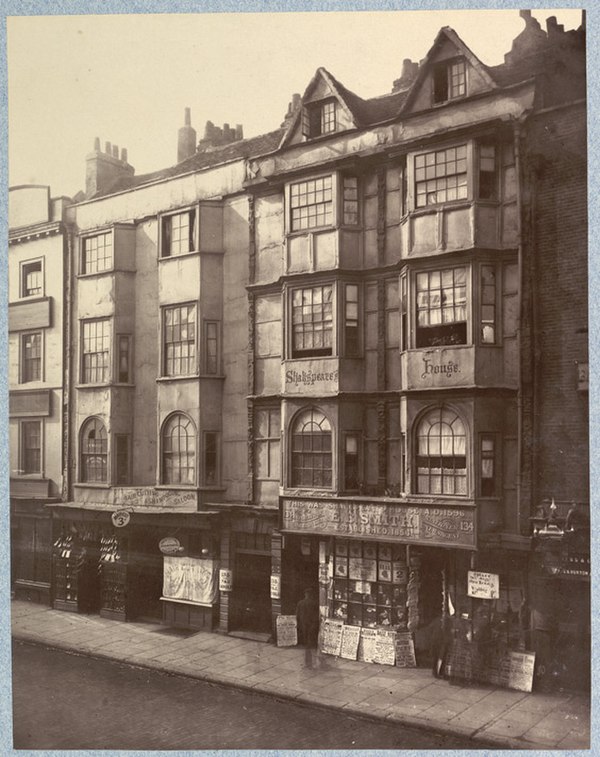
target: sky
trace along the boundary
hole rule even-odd
[[[498,65],[525,24],[516,9],[505,10],[228,13],[51,16],[12,16],[7,21],[9,160],[9,185],[50,184],[52,195],[72,196],[85,187],[85,156],[92,151],[95,137],[125,148],[138,176],[176,163],[177,130],[183,125],[185,107],[191,107],[192,123],[201,139],[206,121],[243,125],[245,138],[278,129],[294,92],[303,93],[318,66],[324,66],[349,89],[366,98],[390,92],[393,80],[400,76],[403,58],[424,59],[441,26],[451,26],[485,64]],[[553,15],[569,30],[581,24],[581,10],[533,10],[543,29],[547,18]]]

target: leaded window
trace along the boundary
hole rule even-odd
[[[294,422],[292,432],[292,465],[291,486],[315,488],[332,488],[332,433],[329,421],[323,413],[316,409],[310,409],[300,413]]]

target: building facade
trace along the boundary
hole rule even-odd
[[[363,100],[320,67],[302,97],[295,95],[279,130],[246,140],[240,128],[208,126],[198,145],[188,112],[179,135],[176,166],[137,178],[124,150],[97,142],[88,159],[86,197],[74,205],[74,239],[68,250],[69,349],[65,351],[67,460],[65,496],[51,507],[54,522],[53,605],[123,619],[150,618],[185,627],[272,637],[279,614],[292,615],[305,587],[318,587],[322,620],[412,634],[420,661],[426,659],[432,626],[445,617],[470,639],[484,634],[502,649],[536,652],[538,678],[577,679],[589,665],[589,503],[587,427],[587,285],[585,97],[585,29],[566,32],[551,17],[545,31],[524,11],[525,28],[500,66],[487,67],[445,26],[420,65],[407,60],[389,95]],[[571,568],[578,559],[587,560],[587,572]],[[476,580],[490,584],[479,595]]]

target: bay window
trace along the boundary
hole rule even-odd
[[[292,357],[327,356],[332,355],[333,329],[333,289],[331,285],[323,285],[293,290],[292,295]]]
[[[288,227],[291,232],[306,231],[334,225],[358,226],[360,218],[360,203],[359,182],[356,176],[334,173],[297,182],[290,184],[286,195],[288,207]]]
[[[467,343],[467,270],[464,266],[439,270],[416,273],[416,348],[445,345],[462,345]]]
[[[425,153],[417,154],[414,159],[415,173],[415,195],[417,208],[455,200],[466,199],[468,194],[467,169],[467,146],[463,144],[458,146]]]

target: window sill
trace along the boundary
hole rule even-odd
[[[87,279],[101,277],[111,275],[118,273],[135,273],[135,270],[130,270],[119,268],[111,268],[106,270],[97,272],[84,273],[80,273],[76,275],[76,279]]]
[[[10,480],[21,481],[29,481],[46,482],[50,480],[47,478],[41,473],[15,473],[10,475]]]
[[[192,491],[197,491],[199,487],[195,484],[161,484],[163,483],[148,487],[158,490],[169,490]]]
[[[34,295],[23,295],[18,298],[18,300],[12,301],[8,304],[16,304],[26,302],[44,301],[50,298],[42,294],[36,294]]]
[[[158,383],[166,383],[174,381],[196,380],[201,377],[197,372],[192,374],[181,375],[173,376],[159,376],[154,380]]]
[[[109,388],[115,385],[111,382],[102,382],[100,383],[80,383],[76,384],[76,389],[90,389],[105,388]]]
[[[471,198],[462,198],[457,200],[435,203],[421,207],[416,207],[407,213],[403,218],[412,217],[417,217],[434,213],[447,208],[455,209],[468,208],[476,201]]]
[[[192,250],[192,251],[177,253],[170,255],[166,255],[158,257],[158,262],[161,263],[181,259],[189,258],[200,255],[200,250]]]
[[[112,488],[112,485],[107,483],[93,482],[77,482],[73,484],[73,488],[80,489],[87,488],[107,490]]]
[[[288,239],[296,237],[305,236],[309,234],[315,233],[319,233],[329,231],[334,231],[339,229],[339,226],[335,224],[326,225],[299,230],[289,230],[286,232],[286,236]]]

